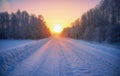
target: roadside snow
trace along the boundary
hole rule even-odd
[[[0,50],[4,50],[7,49],[21,45],[27,43],[34,41],[32,40],[0,40]]]
[[[70,39],[60,38],[51,38],[42,40],[39,41],[35,41],[25,45],[4,51],[0,52],[0,75],[3,76],[120,76],[120,51],[119,49],[101,45],[102,44],[94,44],[79,40]]]
[[[38,40],[33,41],[28,43],[24,43],[24,45],[21,41],[22,45],[20,45],[16,47],[15,47],[5,50],[0,51],[0,76],[7,76],[7,74],[15,68],[15,66],[23,60],[27,58],[28,56],[29,58],[29,55],[33,54],[36,50],[40,48],[42,45],[48,41],[48,39],[43,39],[42,41]]]

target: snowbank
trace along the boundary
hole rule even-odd
[[[0,50],[4,50],[9,49],[15,47],[16,47],[23,44],[27,44],[35,40],[0,40]]]
[[[41,41],[43,42],[38,41],[34,41],[30,43],[24,45],[14,48],[13,48],[6,50],[0,52],[0,75],[7,76],[3,74],[5,74],[9,73],[8,72],[13,70],[15,66],[19,63],[24,59],[36,51],[41,47],[39,46],[43,46],[41,44],[45,43],[46,40]]]

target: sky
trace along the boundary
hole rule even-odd
[[[54,25],[62,25],[62,27],[65,27],[70,26],[71,22],[72,22],[76,19],[82,17],[80,16],[89,10],[89,9],[93,8],[100,3],[101,0],[0,0],[0,12],[3,11],[8,11],[9,13],[14,12],[16,12],[19,8],[21,11],[25,10],[30,14],[40,15],[44,15],[43,16],[46,22],[48,27],[51,28],[53,28]]]

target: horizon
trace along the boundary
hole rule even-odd
[[[50,30],[54,28],[54,25],[56,25],[60,24],[63,28],[71,26],[71,24],[75,19],[80,18],[81,18],[82,14],[83,14],[89,10],[89,9],[93,8],[100,3],[101,0],[84,0],[86,1],[80,0],[73,0],[75,1],[69,0],[35,0],[37,1],[31,0],[15,0],[17,1],[13,0],[1,0],[0,5],[0,11],[6,11],[10,13],[15,12],[19,9],[19,10],[24,11],[24,10],[28,12],[30,14],[35,14],[36,16],[41,15],[43,15],[44,18],[46,23],[47,23],[47,25]]]
[[[120,33],[120,0],[0,0],[0,76],[120,76]]]

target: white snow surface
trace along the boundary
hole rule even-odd
[[[0,40],[0,50],[8,49],[14,47],[16,47],[23,44],[28,43],[34,41],[32,40]]]
[[[47,38],[49,39],[45,39],[31,42],[31,43],[20,46],[15,48],[0,52],[0,76],[120,76],[120,62],[119,64],[120,58],[120,50],[116,48],[105,46],[102,45],[89,43],[81,40],[68,39],[64,38]]]

